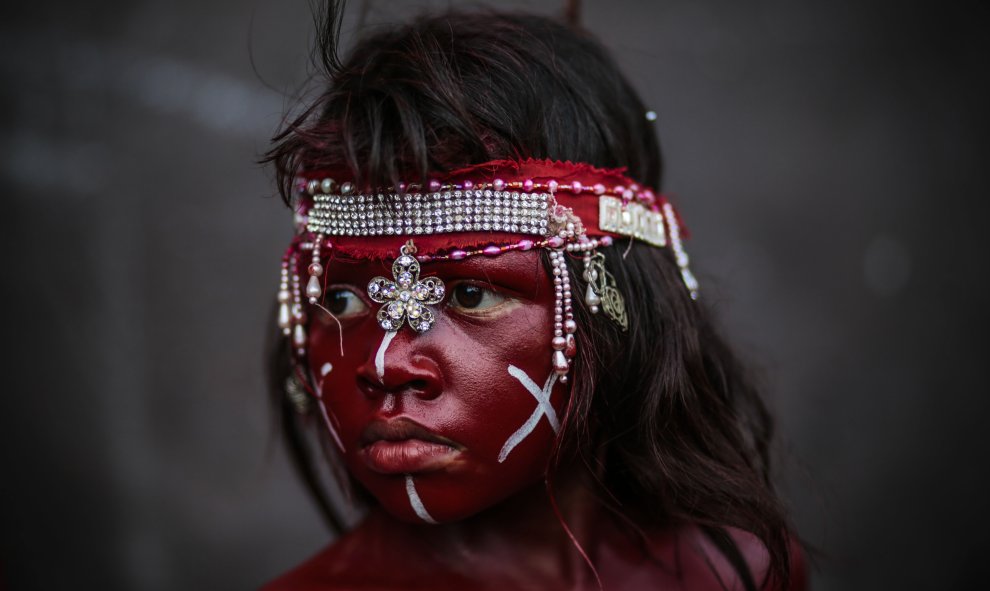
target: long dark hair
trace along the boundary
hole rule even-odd
[[[494,159],[533,157],[589,163],[601,167],[626,167],[630,177],[659,189],[662,169],[658,142],[642,101],[605,50],[586,32],[547,17],[496,12],[452,12],[378,30],[358,41],[345,62],[336,55],[343,6],[333,1],[320,10],[319,61],[326,79],[321,94],[277,135],[264,161],[273,163],[284,200],[291,202],[293,178],[304,168],[349,170],[360,185],[387,186]],[[771,566],[766,584],[787,585],[790,561],[788,523],[769,479],[769,449],[773,423],[747,373],[717,331],[705,306],[689,298],[670,250],[623,243],[605,250],[606,262],[626,300],[631,323],[625,334],[601,314],[592,315],[578,298],[575,303],[581,341],[557,457],[581,458],[596,473],[601,502],[629,524],[660,525],[687,523],[699,525],[733,565],[748,589],[758,586],[725,527],[734,527],[756,534],[768,551]],[[277,345],[272,351],[272,388],[298,468],[332,523],[338,523],[324,493],[317,484],[315,464],[283,385],[290,369],[287,352]]]

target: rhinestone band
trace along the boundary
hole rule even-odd
[[[549,193],[530,193],[514,191],[498,191],[488,189],[405,194],[400,201],[391,201],[383,195],[314,194],[306,229],[314,234],[351,236],[416,235],[468,231],[497,231],[548,236],[548,209],[553,200]]]

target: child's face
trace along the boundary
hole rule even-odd
[[[324,304],[339,319],[340,325],[325,312],[310,306],[308,362],[332,428],[331,434],[353,476],[394,516],[409,521],[452,521],[466,518],[507,498],[542,479],[567,391],[552,379],[550,339],[554,320],[554,286],[536,251],[506,253],[496,257],[475,256],[461,261],[423,263],[420,278],[439,277],[446,286],[444,300],[432,307],[436,322],[427,332],[417,333],[406,323],[396,332],[388,333],[379,326],[375,316],[382,306],[368,298],[368,282],[377,275],[392,279],[391,262],[348,262],[335,260],[328,263]]]

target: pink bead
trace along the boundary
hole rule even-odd
[[[603,236],[600,240],[600,244],[604,246],[611,246],[613,243],[613,239],[611,236],[605,235],[607,236]]]
[[[422,263],[427,263],[431,261],[432,257],[428,255],[420,255],[416,257],[419,262]]]
[[[529,251],[533,246],[533,241],[528,239],[522,239],[518,244],[519,249],[525,251]]]
[[[471,180],[465,180],[463,183],[463,187],[465,190],[469,190],[473,188],[474,184]]]
[[[454,260],[460,260],[466,258],[467,254],[464,250],[455,250],[450,253],[450,258]]]
[[[552,236],[548,241],[548,245],[553,248],[558,248],[563,245],[564,239],[559,236]]]
[[[635,192],[639,190],[640,186],[636,183],[632,183],[629,188],[633,191]]]
[[[528,180],[524,181],[523,186],[524,190],[528,192],[532,191],[534,187],[534,183],[532,179],[526,179]]]
[[[571,186],[572,191],[576,194],[582,192],[583,188],[582,183],[578,181],[574,181]]]
[[[618,185],[614,187],[613,192],[615,195],[622,195],[625,190],[625,187],[621,185]]]
[[[435,180],[430,180],[428,184],[430,192],[436,192],[440,190],[441,188],[441,184],[439,181]]]
[[[551,193],[555,192],[557,189],[559,185],[557,181],[555,180],[550,180],[548,183],[548,188]]]
[[[482,250],[483,254],[487,256],[496,256],[502,252],[500,247],[493,245],[489,245]]]
[[[493,182],[493,187],[495,190],[500,191],[504,189],[505,187],[505,181],[501,179],[495,179]]]
[[[649,189],[647,189],[642,195],[645,200],[649,203],[653,203],[655,200],[655,195],[653,191]]]
[[[596,183],[594,186],[594,191],[596,194],[601,195],[605,193],[606,189],[606,187],[601,183]]]
[[[407,184],[404,182],[400,182],[398,185],[398,189],[400,193],[405,193],[405,192],[407,188]]]
[[[566,346],[565,351],[564,349],[565,355],[569,358],[573,358],[576,353],[576,340],[572,334],[568,334],[565,340]]]
[[[630,189],[628,189],[622,193],[622,196],[625,201],[631,201],[634,197],[634,192]]]

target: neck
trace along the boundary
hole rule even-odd
[[[396,556],[405,556],[411,566],[429,570],[441,570],[473,577],[487,573],[494,578],[509,578],[518,584],[524,581],[568,581],[572,588],[596,587],[594,577],[581,554],[577,544],[593,559],[596,546],[606,538],[614,540],[616,533],[608,517],[591,495],[588,486],[578,477],[565,478],[559,475],[552,480],[553,502],[545,482],[539,482],[497,505],[467,519],[452,523],[428,526],[401,522],[376,506],[358,529],[377,540],[386,540],[381,557],[393,565]],[[568,528],[578,544],[570,539]],[[580,471],[563,470],[567,474]]]

